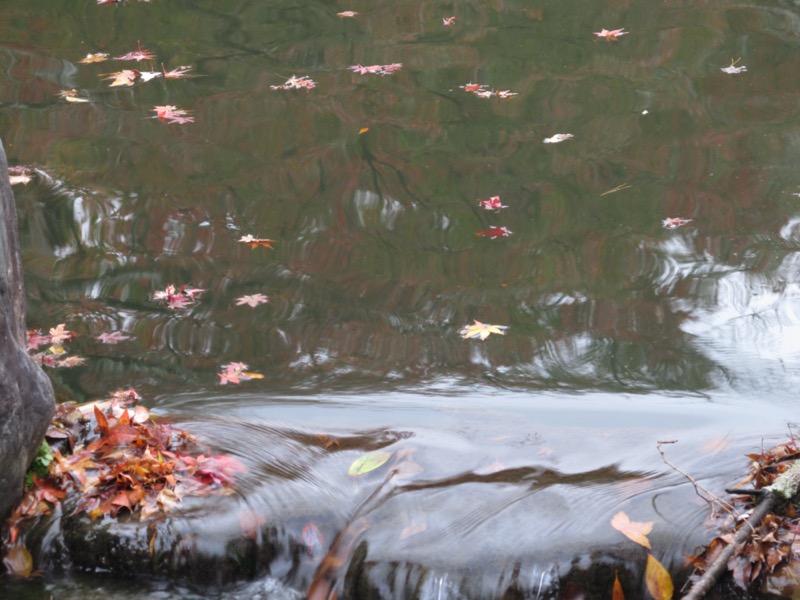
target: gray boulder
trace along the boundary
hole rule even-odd
[[[4,149],[0,141],[0,518],[4,517],[21,493],[24,476],[41,443],[55,408],[53,389],[48,377],[26,354],[25,300],[15,201],[8,177],[8,166]]]

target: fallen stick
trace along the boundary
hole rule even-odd
[[[800,486],[800,460],[796,460],[789,469],[778,477],[774,484],[762,489],[759,502],[751,514],[738,530],[734,538],[734,543],[728,545],[724,549],[711,564],[683,598],[683,600],[700,600],[704,597],[726,569],[729,561],[739,547],[743,544],[772,508],[778,501],[790,499],[796,495]]]

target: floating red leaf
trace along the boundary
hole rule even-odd
[[[476,233],[477,236],[488,237],[495,239],[499,237],[506,237],[510,236],[513,232],[504,227],[493,226],[486,229],[480,230]]]

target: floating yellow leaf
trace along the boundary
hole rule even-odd
[[[655,600],[669,600],[673,597],[674,587],[670,575],[660,562],[654,557],[648,553],[645,577],[648,590]]]
[[[464,339],[479,337],[481,340],[485,340],[492,333],[504,335],[507,328],[507,326],[484,324],[474,319],[474,324],[466,326],[459,332]]]
[[[374,470],[386,463],[391,456],[391,452],[381,451],[375,451],[361,457],[352,463],[348,471],[349,476],[359,476]]]
[[[88,64],[100,62],[104,62],[110,58],[109,54],[105,53],[89,53],[79,62],[84,64]]]
[[[651,532],[654,522],[637,522],[631,521],[627,514],[621,511],[615,515],[611,521],[611,525],[631,540],[651,550],[651,545],[646,535]]]

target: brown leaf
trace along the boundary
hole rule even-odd
[[[8,573],[16,577],[26,578],[31,575],[33,568],[33,562],[31,554],[25,546],[21,543],[10,547],[7,551],[3,561]]]
[[[653,555],[648,553],[645,577],[648,590],[655,600],[672,600],[674,589],[673,583],[669,574],[663,566]]]
[[[621,511],[615,515],[611,521],[611,525],[631,540],[651,550],[651,545],[646,535],[651,532],[654,522],[637,522],[631,521],[627,514]]]

